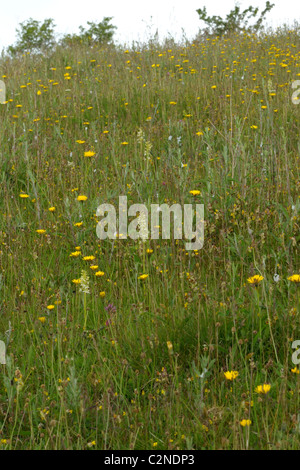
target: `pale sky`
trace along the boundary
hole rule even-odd
[[[208,14],[224,16],[233,8],[236,2],[232,0],[175,0],[171,2],[164,0],[141,1],[135,0],[13,0],[1,0],[0,11],[0,50],[16,41],[15,30],[19,23],[31,18],[42,21],[46,18],[54,18],[56,26],[56,33],[61,34],[78,32],[79,25],[86,26],[87,21],[101,22],[104,16],[113,17],[112,23],[118,27],[115,37],[116,42],[131,44],[133,40],[145,40],[158,29],[160,38],[165,37],[170,33],[176,40],[182,38],[182,28],[189,40],[195,36],[201,26],[205,26],[198,18],[196,10],[206,5]],[[267,17],[267,24],[271,26],[278,26],[284,22],[292,24],[294,20],[300,21],[300,0],[270,0],[276,5]],[[240,0],[241,7],[245,8],[251,5],[262,9],[265,5],[265,0]]]

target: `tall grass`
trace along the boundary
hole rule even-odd
[[[23,56],[17,59],[2,58],[1,70],[7,89],[7,103],[0,106],[0,212],[0,256],[1,276],[0,299],[0,340],[7,342],[7,364],[1,367],[0,396],[0,445],[4,449],[290,449],[299,448],[300,415],[299,406],[299,368],[292,363],[292,341],[299,339],[299,284],[286,278],[299,272],[299,168],[299,106],[293,104],[291,83],[300,76],[300,45],[298,32],[285,29],[259,36],[249,35],[204,39],[182,45],[152,43],[125,51],[122,47],[58,49],[51,56]],[[96,209],[104,201],[118,206],[119,195],[128,195],[128,203],[203,203],[205,207],[205,240],[203,250],[186,252],[184,240],[98,240]],[[86,293],[82,292],[82,270],[88,275]],[[256,285],[246,281],[256,274],[264,278]],[[270,384],[268,393],[259,393],[262,384]],[[79,195],[87,196],[86,201],[77,201]],[[90,158],[83,155],[88,151],[95,153]],[[193,197],[191,190],[201,191]]]

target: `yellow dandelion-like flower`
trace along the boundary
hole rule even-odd
[[[106,294],[105,295],[105,291],[101,291],[99,295],[100,295],[100,297],[104,298]]]
[[[51,207],[48,209],[50,212],[54,212],[55,211],[55,207],[53,207],[55,206]]]
[[[139,280],[143,280],[147,278],[148,278],[149,275],[147,274],[143,274],[138,277]]]
[[[232,381],[236,379],[238,377],[239,373],[238,371],[227,371],[223,373],[225,374],[224,375],[226,379]]]
[[[42,234],[46,233],[46,230],[43,229],[39,229],[35,231],[37,232],[35,233]]]
[[[79,195],[77,198],[78,201],[86,201],[88,199],[87,196],[83,195]]]
[[[28,198],[29,198],[29,195],[24,193],[22,193],[18,196],[21,198],[25,198],[23,199]]]
[[[84,157],[91,157],[95,155],[96,153],[92,151],[87,151],[85,152],[84,153]]]
[[[259,385],[255,388],[255,392],[259,394],[266,394],[270,391],[271,387],[271,385],[269,384],[262,384],[264,385]]]
[[[74,279],[71,281],[75,284],[80,284],[81,283],[81,279]]]
[[[240,425],[244,427],[249,426],[252,424],[251,420],[247,419],[242,419],[244,420],[240,421]]]
[[[260,283],[264,278],[263,276],[259,275],[255,275],[247,279],[248,283],[256,285]]]
[[[38,319],[41,323],[45,323],[46,321],[46,317],[39,317]]]
[[[77,257],[81,255],[81,251],[76,251],[74,252],[73,252],[68,256],[73,257]]]
[[[299,374],[300,372],[298,368],[296,367],[293,369],[291,369],[291,372],[295,374]]]
[[[89,256],[87,256],[83,257],[83,260],[86,261],[91,261],[95,259],[95,256],[91,255]]]
[[[48,310],[52,310],[56,307],[53,305],[48,305],[47,308]]]
[[[194,196],[199,195],[202,193],[198,190],[192,190],[188,192]]]
[[[101,271],[98,271],[94,274],[99,277],[105,276],[104,275],[105,273]]]
[[[289,277],[288,278],[289,281],[297,283],[300,283],[300,276],[299,274],[295,274]]]

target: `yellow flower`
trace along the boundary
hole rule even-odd
[[[264,277],[260,275],[255,275],[247,279],[248,283],[257,285],[259,283],[264,279]]]
[[[241,421],[240,420],[240,425],[244,427],[246,426],[250,426],[252,422],[250,421],[252,420],[246,419],[248,420],[244,419]]]
[[[93,442],[89,442],[88,445],[87,443],[88,447],[96,446],[96,442],[95,441],[91,441]]]
[[[45,323],[46,321],[46,317],[39,317],[38,319],[41,323]]]
[[[37,231],[36,229],[36,233],[41,234],[43,234],[47,231],[43,229],[38,229]]]
[[[48,209],[50,212],[54,212],[55,211],[55,207],[53,207],[55,206],[51,207]]]
[[[299,374],[300,373],[299,368],[298,370],[296,366],[294,369],[291,369],[291,372],[297,374]]]
[[[73,257],[77,257],[82,254],[81,253],[80,251],[76,251],[74,252],[73,252],[68,256]]]
[[[300,283],[300,276],[299,274],[295,274],[289,277],[288,278],[289,281],[297,283]]]
[[[53,305],[48,305],[47,308],[48,310],[52,310],[56,307]]]
[[[29,198],[29,195],[22,193],[18,196],[21,198]]]
[[[81,279],[74,279],[71,281],[75,284],[80,284],[81,283]]]
[[[188,192],[194,196],[199,195],[202,193],[198,190],[192,190]]]
[[[128,145],[128,142],[125,141],[120,144],[122,145]]]
[[[95,275],[100,277],[104,276],[105,273],[101,271],[99,271],[95,273]]]
[[[100,294],[100,297],[103,297],[101,298],[105,297],[105,291],[101,291],[103,292],[100,292],[99,296]]]
[[[88,199],[87,196],[83,195],[79,195],[77,198],[78,201],[86,201]]]
[[[87,261],[91,261],[95,259],[95,256],[91,255],[89,256],[87,256],[83,257],[83,260]]]
[[[84,144],[86,142],[83,140],[76,140],[76,143],[80,144]]]
[[[235,380],[238,376],[239,375],[238,371],[226,371],[228,372],[224,372],[224,375],[226,379],[231,381]]]
[[[95,155],[95,152],[91,151],[86,151],[88,152],[84,152],[84,156],[87,157],[91,157]]]
[[[270,391],[271,387],[271,385],[269,384],[262,384],[264,385],[260,385],[256,387],[255,392],[261,394],[266,394]]]
[[[139,280],[143,280],[147,278],[149,275],[147,274],[143,274],[138,277]]]
[[[83,222],[77,222],[79,223],[75,223],[74,226],[79,227],[83,225]]]

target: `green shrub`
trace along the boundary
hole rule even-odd
[[[101,45],[110,43],[112,41],[114,33],[117,28],[111,24],[112,17],[105,17],[102,22],[96,23],[87,21],[89,28],[86,29],[82,26],[79,27],[79,34],[68,34],[63,37],[59,43],[63,46],[69,46],[76,43],[88,45],[95,44]]]
[[[234,33],[242,31],[255,32],[262,28],[262,24],[266,14],[275,6],[268,1],[267,0],[265,8],[261,13],[259,17],[253,25],[249,25],[249,21],[256,18],[260,9],[250,6],[242,12],[238,5],[223,19],[219,16],[207,16],[207,12],[206,7],[196,10],[199,16],[200,20],[204,21],[207,25],[207,27],[204,31],[205,34],[211,35],[222,36],[228,33]]]
[[[40,22],[31,18],[24,22],[19,24],[19,29],[16,30],[17,34],[17,41],[15,46],[9,46],[8,51],[10,54],[14,55],[18,53],[31,52],[36,52],[49,49],[54,46],[55,42],[54,27],[55,29],[54,20],[52,19],[45,19],[43,23]]]

